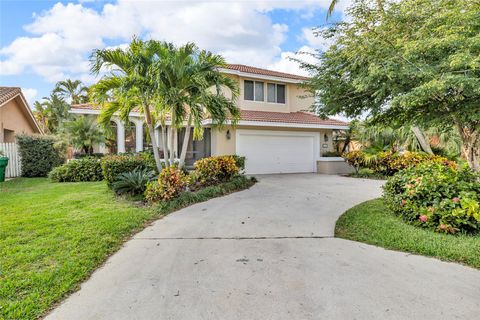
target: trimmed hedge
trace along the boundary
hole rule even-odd
[[[22,172],[22,176],[27,177],[46,177],[52,169],[64,163],[65,159],[65,148],[58,142],[56,138],[49,136],[38,136],[20,135],[16,137],[21,159]]]
[[[101,159],[101,165],[104,178],[110,187],[120,174],[133,171],[136,169],[140,170],[144,169],[151,170],[157,172],[155,162],[152,156],[148,153],[139,153],[137,154],[109,155],[105,156]]]
[[[103,180],[103,176],[101,164],[99,159],[93,158],[84,158],[77,160],[73,160],[61,166],[55,168],[49,173],[49,177],[51,181],[56,182],[80,182],[99,181]]]

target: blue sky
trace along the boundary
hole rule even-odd
[[[96,79],[89,73],[88,57],[93,49],[126,44],[134,34],[146,39],[152,38],[174,42],[179,45],[188,41],[193,41],[202,48],[224,55],[230,63],[240,63],[295,73],[303,73],[296,64],[288,59],[298,51],[311,51],[327,47],[329,43],[312,35],[312,28],[326,26],[326,13],[330,0],[280,1],[178,1],[174,2],[149,0],[141,1],[90,1],[0,0],[0,86],[21,86],[30,103],[49,94],[56,82],[67,78],[80,79],[88,85],[94,83]],[[340,1],[338,9],[328,23],[342,19],[342,12],[349,1]]]

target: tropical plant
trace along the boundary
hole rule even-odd
[[[93,154],[93,149],[94,145],[99,144],[104,142],[104,136],[102,130],[98,126],[94,118],[87,116],[78,116],[75,120],[65,123],[65,131],[67,138],[74,147],[81,150],[86,154]]]
[[[227,66],[224,58],[207,51],[200,50],[192,42],[178,48],[168,44],[167,54],[161,59],[155,61],[155,70],[157,79],[154,83],[161,100],[161,105],[166,107],[173,127],[177,128],[185,126],[185,130],[179,164],[182,168],[184,164],[192,126],[193,126],[193,139],[202,139],[203,135],[202,120],[208,117],[217,125],[223,125],[228,118],[234,122],[239,118],[240,112],[235,103],[238,93],[238,86],[235,80],[219,72],[218,69]],[[231,97],[226,97],[221,91],[226,88],[231,92]],[[174,156],[171,152],[169,163],[173,162]],[[173,138],[170,147],[173,151]]]
[[[183,192],[186,190],[188,180],[187,177],[183,171],[173,166],[171,166],[162,170],[157,180],[152,182],[147,183],[147,187],[145,193],[145,198],[150,202],[168,201],[179,196]]]
[[[445,127],[453,126],[461,139],[462,155],[473,170],[480,171],[480,59],[480,47],[476,43],[480,31],[479,2],[470,0],[406,0],[387,2],[380,19],[376,9],[370,7],[369,1],[358,1],[346,12],[352,17],[349,21],[336,24],[320,34],[334,39],[334,43],[328,50],[318,53],[319,63],[304,63],[303,67],[315,74],[307,83],[307,87],[318,97],[315,107],[319,114],[324,116],[341,113],[349,117],[356,117],[367,114],[373,122],[389,124],[394,126],[405,125],[428,127],[434,126]]]
[[[54,134],[59,133],[62,129],[63,123],[71,118],[69,111],[70,107],[58,93],[53,92],[47,97],[43,97],[41,102],[37,101],[33,104],[35,108],[34,115],[38,121],[41,123],[42,129],[45,128],[45,131]]]
[[[203,185],[209,185],[227,181],[239,173],[239,168],[237,165],[237,159],[233,156],[211,156],[213,157],[204,158],[199,160],[195,162],[194,166],[198,181]]]
[[[53,92],[58,94],[64,99],[69,99],[71,104],[76,104],[88,102],[89,98],[88,97],[88,88],[82,84],[81,80],[72,80],[68,79],[66,80],[57,82],[55,88]]]
[[[454,167],[432,162],[428,162],[399,172],[389,179],[384,187],[384,198],[387,205],[393,212],[401,216],[407,221],[421,227],[431,228],[439,232],[450,233],[462,232],[475,233],[480,231],[480,176],[467,167],[458,169]]]
[[[146,168],[137,168],[132,171],[120,174],[112,184],[112,188],[116,194],[122,194],[139,195],[144,193],[146,189],[147,183],[155,179],[155,172]]]
[[[114,113],[118,112],[121,118],[126,122],[131,111],[135,108],[144,115],[151,141],[157,170],[161,172],[162,166],[156,139],[154,137],[155,120],[152,116],[152,112],[159,103],[156,81],[159,79],[155,75],[154,62],[165,56],[168,47],[165,43],[153,40],[144,41],[135,37],[126,49],[119,48],[111,49],[96,49],[91,56],[91,72],[97,76],[103,69],[111,71],[91,87],[92,100],[102,105],[102,110],[99,120],[104,126],[108,126]]]

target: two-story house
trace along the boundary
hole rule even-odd
[[[301,76],[241,65],[230,65],[222,71],[238,81],[240,92],[238,105],[241,110],[241,118],[235,127],[228,124],[220,128],[212,126],[211,121],[204,121],[205,131],[203,140],[197,141],[190,140],[187,155],[187,164],[192,164],[195,160],[212,155],[225,155],[236,154],[246,157],[246,172],[251,174],[317,172],[317,163],[321,158],[322,153],[333,150],[332,131],[348,129],[347,123],[331,119],[324,120],[308,112],[313,102],[313,97],[306,97],[306,93],[298,85],[307,78]],[[109,143],[110,152],[140,151],[148,146],[143,116],[133,111],[130,115],[131,123],[126,125],[117,118],[112,118],[112,128],[116,135]],[[77,114],[99,114],[99,107],[88,104],[72,105],[71,112]],[[176,155],[181,150],[182,134],[174,130],[168,130],[168,139],[174,139],[175,151]],[[155,136],[161,147],[161,137],[159,127]],[[107,152],[105,146],[99,146],[98,152]]]

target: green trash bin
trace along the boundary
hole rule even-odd
[[[7,168],[9,158],[7,157],[0,156],[0,182],[4,182],[5,180],[5,176],[6,166]]]

